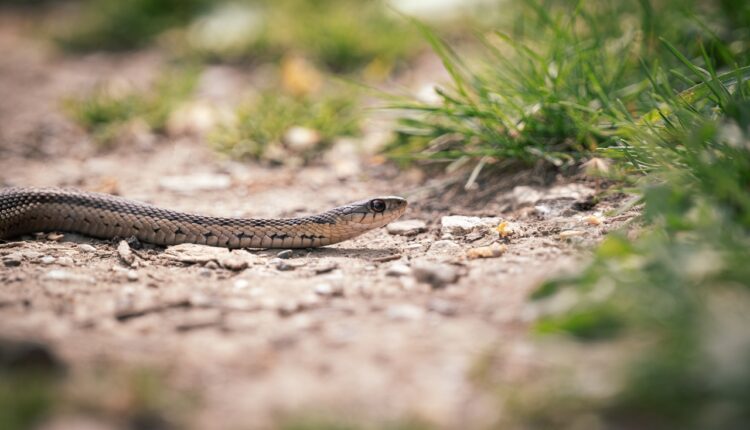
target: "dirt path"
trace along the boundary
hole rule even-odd
[[[291,419],[314,419],[327,412],[358,423],[421,422],[449,428],[490,425],[503,413],[498,397],[477,380],[476,370],[490,352],[503,351],[500,366],[508,377],[533,377],[529,372],[542,357],[535,355],[526,299],[531,288],[552,271],[571,267],[578,243],[596,240],[623,220],[585,217],[611,209],[616,203],[602,203],[591,211],[572,210],[572,204],[593,192],[584,185],[558,185],[549,189],[511,188],[487,202],[487,206],[431,212],[428,200],[413,200],[405,218],[425,220],[427,231],[414,236],[391,235],[383,229],[326,249],[293,251],[291,258],[280,260],[272,250],[229,254],[211,249],[140,249],[133,266],[126,265],[117,253],[117,244],[70,235],[52,240],[44,236],[0,244],[0,337],[39,340],[48,346],[70,370],[65,383],[68,401],[47,421],[46,428],[109,428],[131,423],[146,410],[165,422],[196,428],[241,428],[274,427]],[[326,163],[301,169],[264,167],[227,161],[211,152],[199,138],[161,138],[148,147],[120,147],[108,152],[98,151],[59,110],[60,98],[91,87],[94,81],[119,76],[148,79],[162,64],[157,55],[150,53],[62,59],[26,34],[22,26],[0,24],[0,125],[0,185],[68,186],[110,192],[172,208],[215,215],[285,216],[314,212],[368,196],[382,194],[414,195],[418,186],[392,167],[369,163],[367,157],[355,158],[362,172],[342,178]],[[441,227],[441,217],[481,212],[498,216],[462,232]],[[469,259],[468,249],[499,242],[508,249],[498,258]],[[156,381],[146,394],[131,380],[144,368]],[[500,238],[494,227],[501,221],[510,221],[507,238]],[[227,269],[226,259],[241,260],[238,271]],[[559,236],[565,230],[572,241]],[[189,257],[202,262],[183,262]]]

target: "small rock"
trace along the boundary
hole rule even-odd
[[[461,252],[462,249],[460,245],[455,242],[451,240],[441,240],[433,242],[429,249],[429,253],[447,254],[451,254]]]
[[[441,288],[454,283],[459,279],[460,275],[458,270],[453,266],[447,264],[443,264],[426,262],[415,262],[412,266],[412,271],[415,279],[419,282],[428,284],[435,288]]]
[[[55,261],[56,260],[55,257],[48,255],[44,255],[40,260],[41,263],[47,265],[53,264]]]
[[[445,300],[436,298],[429,301],[428,305],[428,309],[439,314],[446,316],[453,316],[457,314],[458,309],[457,305],[452,302]]]
[[[241,271],[247,268],[249,264],[247,260],[238,256],[236,257],[232,257],[221,259],[221,265],[226,269],[234,271]]]
[[[31,260],[32,260],[36,259],[44,255],[40,253],[35,251],[25,251],[20,254],[26,259]]]
[[[334,262],[330,262],[314,268],[314,272],[317,274],[323,274],[331,272],[336,269],[338,268],[338,264]]]
[[[204,263],[204,267],[211,270],[215,270],[219,268],[219,264],[215,261],[211,260],[212,261],[208,261],[205,265]]]
[[[89,244],[79,244],[78,247],[81,251],[88,252],[96,252],[96,248],[93,246]]]
[[[590,225],[592,225],[596,226],[600,225],[604,222],[603,221],[602,217],[595,215],[591,215],[584,217],[582,221]]]
[[[585,231],[577,230],[567,230],[559,233],[559,235],[558,235],[560,239],[572,239],[570,238],[581,236],[586,234],[586,232]]]
[[[416,235],[427,230],[427,226],[425,222],[421,220],[401,220],[403,221],[398,221],[388,224],[386,228],[388,232],[393,235],[412,236]]]
[[[441,235],[446,236],[461,236],[466,235],[478,229],[487,230],[496,226],[501,222],[501,219],[497,217],[487,217],[451,216],[446,216],[441,218]]]
[[[278,252],[276,256],[281,259],[287,259],[293,256],[293,251],[291,250],[284,250],[279,252]]]
[[[21,265],[22,259],[22,255],[18,253],[13,253],[7,255],[2,258],[3,264],[7,267],[16,267]]]
[[[48,240],[53,241],[60,241],[62,238],[63,240],[64,235],[59,233],[53,233],[55,232],[51,233],[50,233],[46,236]]]
[[[236,279],[233,284],[233,288],[239,290],[248,288],[250,286],[250,282],[246,279]]]
[[[270,260],[269,259],[269,264],[275,267],[277,270],[282,271],[290,271],[295,269],[296,267],[279,258],[274,258]]]
[[[176,192],[187,193],[198,191],[210,191],[223,190],[229,188],[231,184],[231,176],[224,174],[216,174],[205,173],[201,174],[195,174],[183,176],[172,176],[164,177],[159,180],[159,186],[167,190]]]
[[[552,212],[552,208],[550,206],[546,205],[538,205],[534,207],[535,214],[541,217],[545,217],[550,216]]]
[[[297,301],[290,300],[279,304],[277,307],[277,311],[280,315],[285,316],[293,315],[303,309]]]
[[[126,276],[128,281],[133,282],[137,281],[139,279],[139,275],[137,271],[132,269],[130,271],[129,269]]]
[[[313,149],[321,142],[322,138],[321,134],[316,130],[310,128],[298,126],[293,126],[286,131],[283,136],[283,141],[289,149],[296,153],[300,153],[307,152]]]
[[[73,266],[74,262],[72,258],[65,256],[57,258],[57,264],[64,266]]]
[[[315,293],[321,296],[343,296],[344,291],[342,287],[338,285],[333,285],[326,283],[322,283],[315,286],[314,289]]]
[[[424,314],[424,309],[414,305],[408,304],[398,304],[389,306],[386,311],[386,315],[391,319],[396,320],[417,320],[422,318]]]
[[[123,263],[128,266],[132,266],[135,261],[135,256],[130,248],[129,244],[125,240],[121,240],[118,245],[117,250],[119,256]]]
[[[460,235],[464,235],[469,233],[481,225],[480,218],[476,217],[460,216],[445,216],[441,218],[441,234]]]
[[[408,265],[401,263],[395,263],[389,267],[385,272],[386,276],[392,276],[396,277],[407,276],[412,273],[412,269]]]
[[[94,278],[89,276],[72,273],[66,270],[60,269],[56,269],[49,271],[42,276],[43,281],[44,280],[66,282],[73,282],[92,283],[96,282]]]
[[[472,259],[481,258],[495,258],[501,256],[508,248],[504,245],[498,244],[492,244],[492,245],[473,248],[468,250],[466,254],[468,258]]]

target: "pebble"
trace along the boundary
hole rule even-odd
[[[208,269],[215,270],[219,268],[219,264],[215,261],[211,260],[212,261],[208,261],[205,265],[204,263],[204,267]]]
[[[159,180],[159,186],[164,189],[177,192],[187,193],[197,191],[208,191],[223,190],[229,188],[231,184],[231,176],[224,174],[216,174],[205,173],[201,174],[195,174],[183,176],[170,176],[164,177]]]
[[[73,282],[94,283],[95,279],[89,276],[76,274],[63,269],[55,269],[49,271],[42,276],[42,279],[47,280],[65,282]]]
[[[336,269],[338,268],[338,264],[334,262],[324,264],[313,269],[316,274],[323,274],[331,272]]]
[[[21,254],[17,253],[13,253],[7,255],[2,258],[3,264],[7,267],[15,267],[20,266],[22,261],[22,257]]]
[[[466,254],[468,258],[472,259],[481,258],[495,258],[501,256],[507,250],[507,246],[499,244],[494,244],[492,245],[473,248],[468,250]]]
[[[293,256],[293,251],[291,250],[283,250],[279,252],[278,252],[276,256],[281,259],[287,259]]]
[[[422,318],[424,314],[424,310],[420,307],[414,305],[408,304],[398,304],[389,306],[386,310],[386,314],[388,318],[395,320],[417,320]]]
[[[250,282],[246,279],[236,279],[233,284],[233,288],[239,290],[248,288],[250,286]]]
[[[574,237],[585,235],[586,233],[585,231],[577,230],[567,230],[559,233],[558,237],[561,239],[570,239]]]
[[[89,244],[79,244],[78,247],[81,251],[88,252],[95,252],[96,250],[97,249],[93,246]]]
[[[413,236],[426,231],[427,229],[427,225],[423,220],[405,220],[393,222],[387,225],[386,229],[389,234],[396,235],[409,236]]]
[[[441,235],[465,235],[473,231],[478,228],[491,227],[497,226],[501,219],[496,217],[490,217],[484,218],[465,216],[445,216],[441,218]]]
[[[428,284],[436,289],[445,287],[456,282],[460,276],[458,269],[452,265],[446,264],[426,262],[415,262],[412,266],[413,277],[419,282]]]
[[[44,254],[34,251],[25,251],[20,254],[26,259],[31,260],[32,260],[36,259],[42,256]]]
[[[412,269],[408,265],[401,263],[395,263],[387,268],[386,273],[385,271],[386,276],[392,276],[396,277],[407,276],[412,273]]]
[[[233,257],[225,258],[221,260],[221,265],[226,269],[234,271],[241,271],[246,269],[249,265],[248,261],[238,256],[239,257]]]
[[[437,298],[430,300],[427,306],[429,310],[445,316],[455,316],[458,312],[458,306],[452,302],[445,300]]]
[[[64,235],[59,233],[50,233],[46,236],[48,240],[53,241],[60,241],[62,238],[63,240]]]
[[[132,266],[135,261],[135,256],[130,248],[129,244],[125,240],[121,240],[118,245],[117,250],[119,256],[123,263],[128,266]]]
[[[277,270],[282,271],[290,271],[295,269],[296,267],[279,258],[274,258],[270,260],[269,260],[268,264],[274,266]]]
[[[314,288],[315,293],[322,296],[343,296],[344,292],[342,286],[334,285],[326,283],[320,283],[322,284],[317,284]]]
[[[128,281],[133,282],[137,281],[139,279],[139,275],[137,271],[132,269],[130,271],[129,269],[126,276]]]
[[[56,259],[55,258],[55,257],[48,255],[44,255],[40,260],[42,264],[48,265],[54,263]]]
[[[57,264],[64,266],[72,266],[74,265],[74,261],[72,258],[64,256],[65,257],[60,257],[56,259]]]
[[[310,128],[299,126],[293,126],[285,132],[282,139],[289,149],[296,153],[300,153],[309,151],[313,149],[322,141],[322,134],[316,130]]]

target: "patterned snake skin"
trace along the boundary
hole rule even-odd
[[[380,227],[400,217],[406,209],[407,201],[399,197],[378,197],[335,208],[317,215],[285,219],[253,219],[212,217],[189,214],[165,209],[104,194],[52,188],[0,188],[0,239],[10,238],[35,232],[61,231],[78,233],[98,238],[135,237],[140,241],[164,246],[185,243],[191,243],[231,248],[303,248],[324,246],[350,239],[372,229]]]

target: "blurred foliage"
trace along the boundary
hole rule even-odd
[[[82,16],[57,39],[64,48],[75,51],[110,50],[118,50],[138,48],[146,46],[157,36],[168,29],[185,25],[214,3],[210,0],[84,0]]]
[[[214,146],[220,151],[236,158],[249,158],[282,161],[286,155],[293,152],[304,157],[308,157],[318,153],[333,141],[334,137],[357,135],[360,131],[360,112],[356,105],[357,98],[351,94],[312,96],[293,96],[275,91],[267,91],[262,93],[254,100],[237,109],[234,122],[217,129],[210,138]],[[305,127],[319,134],[319,141],[310,147],[296,151],[284,141],[284,135],[293,127]]]
[[[421,43],[415,31],[382,0],[361,1],[353,0],[326,0],[322,1],[294,0],[273,1],[269,0],[138,0],[128,1],[106,0],[86,0],[80,18],[57,38],[63,48],[74,51],[113,50],[140,48],[152,43],[158,36],[165,35],[170,49],[190,58],[241,61],[276,60],[289,53],[305,55],[332,71],[349,72],[368,66],[377,73],[386,73],[399,61],[414,53]],[[177,31],[170,35],[168,29]]]
[[[578,276],[546,282],[535,294],[536,299],[556,300],[564,290],[577,298],[564,313],[545,316],[536,326],[543,332],[562,332],[588,340],[594,332],[600,340],[625,334],[649,341],[632,364],[616,395],[592,411],[614,426],[653,428],[742,428],[750,418],[750,337],[745,329],[750,321],[747,310],[750,306],[750,218],[750,66],[735,60],[735,66],[720,74],[714,66],[718,63],[699,45],[700,56],[690,59],[666,41],[667,48],[684,68],[661,72],[659,67],[651,71],[653,111],[629,124],[630,136],[616,149],[637,171],[645,171],[643,231],[633,242],[620,235],[611,235],[600,246],[591,265]],[[678,82],[686,90],[679,91],[669,82]]]
[[[160,76],[150,90],[137,91],[129,88],[119,89],[99,87],[90,94],[81,98],[75,98],[64,100],[65,109],[76,122],[92,134],[97,142],[105,146],[111,145],[121,134],[124,127],[136,120],[142,120],[150,131],[162,132],[170,115],[176,107],[191,95],[197,83],[198,73],[197,69],[172,69]]]
[[[278,1],[247,1],[219,7],[188,29],[188,48],[209,59],[238,60],[278,59],[289,53],[305,55],[333,72],[349,72],[365,67],[389,69],[398,61],[413,53],[420,43],[415,31],[408,26],[405,20],[388,10],[384,1],[331,0],[319,1],[297,0]],[[230,13],[235,16],[244,14],[244,25],[230,17]],[[234,28],[222,26],[222,22],[235,24]]]
[[[10,372],[4,370],[0,372],[0,428],[7,430],[22,430],[31,428],[40,423],[44,418],[48,416],[55,406],[55,397],[57,389],[55,379],[46,374],[35,371],[16,371]]]

